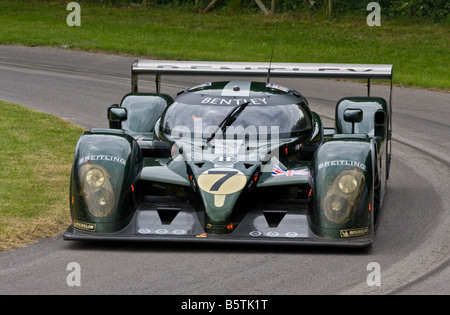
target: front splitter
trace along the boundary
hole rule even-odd
[[[373,239],[373,232],[371,228],[366,235],[333,239],[326,239],[319,237],[312,232],[309,226],[306,211],[287,209],[265,209],[255,209],[248,213],[234,230],[225,234],[217,234],[207,233],[202,226],[195,210],[191,206],[175,207],[159,207],[154,205],[146,204],[140,206],[128,226],[120,231],[112,233],[99,233],[92,231],[86,231],[76,228],[72,225],[64,232],[63,238],[67,240],[123,241],[170,242],[232,243],[251,244],[309,245],[318,246],[337,246],[362,248],[371,246]],[[278,210],[282,214],[280,219],[274,223],[269,217],[268,213],[275,217]]]

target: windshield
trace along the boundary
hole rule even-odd
[[[243,135],[246,136],[259,138],[264,137],[276,137],[280,139],[296,137],[311,132],[312,127],[310,111],[301,104],[273,105],[268,105],[262,102],[258,104],[254,102],[245,107],[238,115],[232,115],[237,106],[227,106],[215,104],[202,105],[188,104],[175,102],[168,108],[163,117],[162,122],[163,133],[168,137],[176,140],[186,136],[205,139],[209,139],[213,137],[219,137],[216,133],[221,133],[220,138],[235,138]],[[226,130],[223,134],[223,123],[231,114],[234,118],[232,122],[226,124]]]

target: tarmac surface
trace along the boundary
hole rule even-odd
[[[418,89],[394,87],[393,110],[393,158],[388,188],[374,244],[370,249],[358,250],[327,248],[280,246],[197,245],[146,243],[109,243],[64,241],[61,236],[42,240],[27,247],[0,253],[0,294],[157,294],[180,295],[186,294],[279,295],[306,294],[450,294],[450,122],[450,94]],[[130,66],[136,57],[80,52],[54,48],[0,46],[0,99],[56,115],[86,128],[108,126],[106,110],[109,105],[120,102],[121,98],[131,91]],[[282,79],[272,82],[298,89],[309,101],[311,109],[323,117],[325,126],[333,126],[334,106],[344,96],[366,95],[366,84],[330,80]],[[162,92],[172,95],[187,87],[214,80],[214,78],[168,78],[162,80]],[[81,267],[81,286],[68,286],[67,279],[71,271],[66,268],[73,261]],[[378,263],[381,285],[369,286],[372,262]],[[389,86],[373,85],[371,94],[388,98]],[[147,90],[154,89],[151,80],[143,83]]]

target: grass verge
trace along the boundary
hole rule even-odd
[[[83,129],[54,116],[27,109],[19,105],[0,101],[1,112],[0,121],[0,251],[24,246],[40,238],[51,237],[62,232],[70,223],[69,202],[68,198],[69,192],[70,175],[76,143]]]
[[[69,27],[66,22],[68,14],[65,1],[11,1],[0,1],[0,44],[19,44],[31,46],[52,46],[83,50],[111,52],[145,56],[162,59],[244,61],[270,61],[276,22],[279,22],[278,38],[273,61],[282,62],[357,63],[386,63],[395,65],[395,83],[399,85],[444,90],[450,90],[449,55],[450,30],[448,23],[428,24],[398,20],[389,20],[382,15],[382,27],[369,27],[366,22],[367,12],[357,12],[352,16],[340,17],[332,22],[318,16],[309,17],[307,13],[280,14],[268,17],[260,13],[232,14],[222,11],[204,14],[180,7],[163,8],[150,8],[137,5],[129,6],[105,6],[80,1],[81,9],[81,26]]]

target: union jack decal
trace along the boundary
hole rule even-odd
[[[304,175],[308,176],[310,174],[308,169],[294,170],[285,170],[278,166],[279,165],[274,165],[273,168],[272,172],[272,176],[299,176]]]

